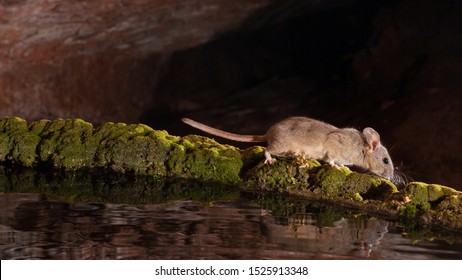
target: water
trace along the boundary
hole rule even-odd
[[[171,183],[158,186],[139,180],[115,180],[111,178],[102,186],[97,184],[91,175],[88,182],[78,176],[64,177],[64,183],[56,178],[43,180],[29,174],[30,181],[24,180],[3,183],[3,192],[0,196],[0,259],[7,259],[462,259],[462,236],[405,229],[395,223],[331,207],[269,194],[250,194],[228,190],[221,194],[216,190],[211,200],[204,199],[205,191],[201,195],[193,194],[192,190],[215,190],[218,186],[203,186],[199,184],[183,182],[170,190]],[[78,185],[82,193],[70,195],[65,185],[74,189]]]

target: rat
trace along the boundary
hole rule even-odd
[[[386,179],[391,180],[393,176],[394,167],[388,151],[380,142],[380,135],[373,128],[367,127],[361,132],[352,128],[338,128],[330,124],[317,120],[305,117],[291,117],[274,124],[269,129],[264,135],[244,135],[232,133],[217,129],[187,118],[183,118],[182,121],[191,126],[200,130],[219,137],[235,141],[244,142],[267,142],[267,146],[265,150],[265,164],[272,164],[277,160],[271,155],[285,157],[302,156],[306,158],[324,161],[331,165],[336,167],[343,166],[355,166],[366,169]]]

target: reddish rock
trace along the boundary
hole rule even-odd
[[[198,45],[213,39],[216,35],[237,27],[251,14],[273,2],[269,0],[242,0],[225,2],[216,0],[188,1],[176,0],[168,1],[136,0],[68,1],[1,1],[0,7],[0,87],[2,94],[0,101],[0,116],[15,115],[32,120],[40,118],[79,117],[98,123],[111,120],[136,122],[152,101],[152,90],[157,81],[159,72],[170,52]]]

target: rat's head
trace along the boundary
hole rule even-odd
[[[392,161],[390,156],[386,148],[381,144],[380,139],[380,135],[373,129],[368,127],[363,130],[367,145],[364,152],[365,153],[365,157],[364,161],[367,168],[372,172],[389,180],[393,178],[394,173],[394,169]]]

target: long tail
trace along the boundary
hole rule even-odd
[[[266,140],[266,136],[264,135],[246,135],[236,134],[217,129],[187,118],[182,118],[181,120],[185,123],[191,126],[200,130],[216,136],[235,141],[242,142],[265,142]]]

